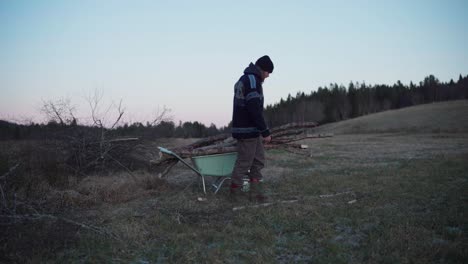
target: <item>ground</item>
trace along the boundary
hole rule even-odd
[[[135,179],[127,174],[89,176],[65,190],[57,190],[50,195],[61,196],[48,201],[61,201],[42,213],[56,216],[2,227],[5,236],[1,241],[3,259],[7,261],[28,262],[46,261],[50,262],[175,263],[434,263],[468,263],[467,219],[468,207],[468,132],[416,131],[388,132],[370,133],[339,133],[330,138],[312,139],[300,143],[309,145],[309,149],[294,153],[281,149],[267,151],[267,166],[264,172],[269,195],[274,204],[260,208],[247,201],[233,204],[228,201],[226,187],[216,195],[210,193],[205,196],[202,192],[196,175],[181,164],[174,167],[165,180],[160,180],[147,173],[137,173]],[[72,220],[83,225],[73,224],[64,220]],[[232,209],[247,206],[240,210]]]

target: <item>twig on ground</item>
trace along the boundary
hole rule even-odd
[[[345,192],[337,193],[333,194],[329,194],[319,195],[320,198],[325,198],[337,196],[345,194],[352,193],[352,191],[347,191]]]
[[[274,202],[265,203],[248,206],[241,206],[232,208],[233,211],[243,210],[249,208],[255,208],[266,207],[277,204],[287,204],[294,203],[300,201],[297,199],[293,200],[286,200]]]
[[[158,178],[162,179],[165,175],[167,175],[174,165],[175,166],[178,162],[178,160],[176,160],[176,161],[172,163],[164,169],[164,171],[158,174]]]
[[[286,147],[281,148],[284,150],[291,153],[301,156],[308,158],[310,158],[309,154],[297,152],[298,151],[294,151],[286,145],[284,146]]]
[[[137,180],[136,176],[125,166],[116,159],[111,156],[112,155],[106,154],[110,159],[114,161],[120,166],[126,170],[127,172],[133,179],[135,181]]]

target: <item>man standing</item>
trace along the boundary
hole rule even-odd
[[[263,191],[263,177],[260,170],[264,167],[265,157],[263,141],[267,143],[271,141],[270,132],[266,125],[263,114],[263,109],[264,101],[262,85],[264,81],[273,72],[274,66],[269,56],[265,55],[257,60],[255,64],[251,63],[244,71],[244,73],[235,85],[234,90],[233,116],[232,123],[232,134],[233,138],[237,139],[237,149],[238,155],[232,175],[232,179],[230,191],[232,200],[236,200],[240,194],[244,176],[248,174],[250,181],[250,201],[264,202],[266,198]]]

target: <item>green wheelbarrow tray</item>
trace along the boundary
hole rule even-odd
[[[231,179],[232,172],[237,158],[237,153],[233,152],[218,154],[211,155],[197,156],[191,157],[192,162],[194,166],[193,166],[188,163],[182,158],[175,153],[167,149],[162,147],[158,147],[159,150],[164,153],[172,156],[176,158],[200,176],[202,180],[203,188],[204,193],[206,194],[205,180],[205,176],[216,177],[217,178],[212,185],[215,194],[218,192],[225,180]]]

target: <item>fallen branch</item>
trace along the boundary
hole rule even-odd
[[[70,224],[76,225],[83,228],[93,231],[99,234],[106,235],[117,240],[121,240],[116,235],[111,232],[104,229],[100,228],[90,225],[83,224],[70,219],[46,214],[26,214],[22,215],[0,215],[0,218],[8,218],[18,220],[30,220],[35,221],[33,220],[49,219],[56,220],[54,221],[60,220]]]
[[[299,201],[299,199],[294,199],[290,200],[284,200],[273,202],[259,204],[253,205],[241,206],[232,208],[233,211],[244,210],[244,209],[253,208],[267,207],[270,206],[277,204],[284,204],[295,203]],[[308,196],[308,198],[327,198],[346,194],[353,193],[352,191],[347,191],[345,192],[338,193],[313,196]],[[356,198],[347,202],[348,204],[352,204],[357,202]],[[302,200],[307,197],[302,197],[301,201]]]
[[[3,205],[6,210],[8,208],[6,199],[1,183],[0,186],[0,190],[2,197]]]
[[[100,141],[88,142],[87,145],[96,145],[112,143],[125,142],[137,141],[140,139],[138,138],[116,138],[114,139],[104,140]],[[71,139],[76,139],[72,137],[71,137]]]
[[[129,170],[131,169],[129,169],[116,159],[110,155],[108,153],[107,156],[108,157],[115,162],[124,169],[126,170],[126,171],[133,179],[135,181],[137,180],[136,176]]]
[[[9,171],[5,173],[5,174],[0,177],[0,180],[5,178],[5,180],[8,175],[9,175],[18,168],[21,164],[22,163],[17,163],[16,165],[9,169]]]
[[[2,185],[0,183],[0,191],[2,199],[2,203],[4,208],[4,210],[9,211],[8,207],[7,198],[3,189]],[[7,177],[15,171],[21,164],[22,163],[17,163],[16,165],[9,169],[9,171],[5,173],[5,174],[0,177],[0,180],[5,180],[6,182]]]
[[[115,138],[117,139],[106,140],[105,143],[109,143],[122,142],[134,141],[138,141],[140,139],[138,138]]]

